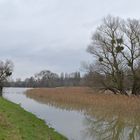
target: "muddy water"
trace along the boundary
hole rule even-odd
[[[120,116],[115,116],[111,118],[106,119],[104,115],[97,116],[91,115],[86,115],[87,113],[76,110],[67,109],[57,106],[53,106],[49,104],[40,102],[41,101],[34,100],[26,96],[25,91],[28,89],[22,88],[6,88],[5,87],[3,97],[13,102],[21,105],[21,107],[28,111],[33,113],[34,114],[39,118],[43,119],[49,126],[54,128],[55,130],[64,135],[70,140],[102,140],[106,138],[106,140],[140,140],[140,125],[139,121],[132,119],[134,120],[127,121]]]

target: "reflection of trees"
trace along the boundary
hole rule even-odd
[[[32,97],[28,96],[26,97],[32,98],[36,100],[41,103],[42,103],[69,111],[71,110],[75,110],[81,112],[85,114],[85,124],[84,124],[86,128],[83,132],[82,135],[84,135],[82,140],[132,140],[140,140],[140,117],[139,106],[137,107],[135,106],[139,104],[138,100],[132,98],[131,100],[136,102],[138,103],[134,104],[133,103],[129,106],[128,107],[129,103],[127,98],[124,102],[124,105],[122,100],[121,98],[116,98],[117,96],[112,100],[109,98],[112,103],[111,104],[107,105],[106,106],[107,102],[104,101],[104,99],[97,102],[97,106],[96,107],[96,103],[92,105],[93,104],[85,104],[81,102],[71,102],[68,100],[62,100],[63,98],[60,100],[56,99],[54,100],[50,98],[43,98],[39,96],[34,96]],[[116,102],[116,99],[121,99],[119,103],[115,103],[112,101]],[[122,104],[122,108],[121,109],[121,105],[118,104]],[[104,102],[102,105],[102,101]]]
[[[119,117],[118,117],[111,119],[107,120],[107,121],[103,118],[98,119],[96,120],[92,118],[88,117],[87,116],[85,121],[86,122],[84,122],[87,127],[84,133],[85,136],[84,136],[86,140],[86,137],[99,140],[139,140],[140,138],[140,125],[139,123],[135,124],[133,124]]]

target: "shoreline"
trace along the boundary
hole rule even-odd
[[[54,129],[49,127],[45,122],[44,120],[38,118],[34,115],[31,113],[26,111],[21,107],[19,105],[0,97],[0,139],[9,140],[48,140],[67,140],[64,136],[55,131]]]

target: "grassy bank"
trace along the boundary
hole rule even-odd
[[[122,95],[104,94],[102,94],[89,88],[85,87],[70,87],[68,88],[54,88],[50,89],[46,88],[42,89],[32,89],[28,91],[27,92],[27,96],[28,96],[42,102],[50,104],[56,106],[56,107],[60,107],[64,109],[68,109],[85,111],[89,114],[97,115],[99,114],[101,116],[106,115],[107,117],[113,115],[122,116],[120,117],[129,118],[134,118],[137,120],[136,118],[140,118],[140,97],[130,97]]]
[[[66,140],[66,138],[65,138],[53,130],[54,129],[48,128],[48,127],[43,120],[37,118],[32,114],[23,110],[20,106],[10,102],[2,98],[0,98],[0,140]]]

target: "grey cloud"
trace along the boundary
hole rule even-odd
[[[0,0],[0,59],[10,59],[14,61],[15,65],[14,78],[19,77],[26,78],[24,77],[29,76],[43,69],[50,69],[56,72],[67,71],[69,72],[79,70],[80,62],[86,60],[88,61],[92,59],[85,51],[87,46],[90,42],[90,40],[92,33],[98,24],[100,24],[102,18],[109,14],[122,17],[123,18],[131,17],[134,18],[139,18],[139,4],[140,4],[139,0],[119,0],[117,1],[107,0],[106,1],[100,0],[49,0]]]

